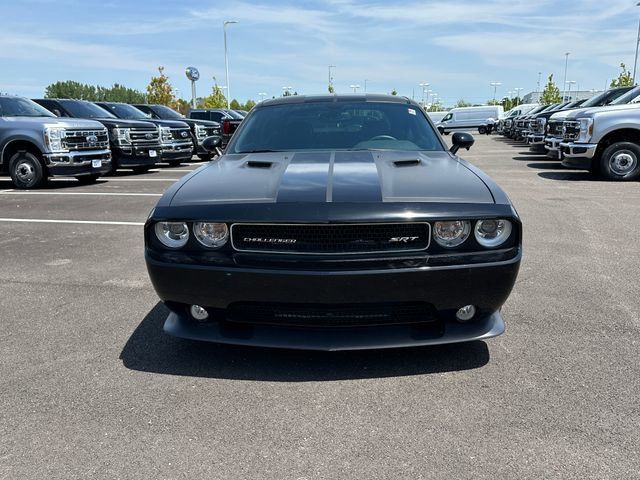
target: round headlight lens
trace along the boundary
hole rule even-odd
[[[510,221],[502,219],[491,219],[489,220],[479,220],[475,226],[475,237],[479,244],[488,248],[494,248],[504,243],[510,236],[512,229],[512,224]]]
[[[189,236],[189,231],[186,223],[182,222],[158,222],[155,226],[155,234],[159,241],[168,248],[180,248],[187,244]]]
[[[435,222],[433,229],[433,236],[437,243],[443,247],[450,248],[456,247],[462,244],[469,236],[471,228],[469,221],[449,221]]]
[[[210,248],[219,248],[226,244],[229,236],[227,225],[224,223],[195,222],[193,226],[194,235],[199,242],[203,245]]]

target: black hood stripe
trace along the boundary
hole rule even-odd
[[[379,172],[372,152],[364,151],[350,152],[336,152],[333,168],[332,185],[332,202],[382,202],[382,190]]]
[[[277,195],[276,202],[326,202],[327,186],[329,179],[330,152],[305,152],[303,153],[295,153],[289,162],[282,176]]]

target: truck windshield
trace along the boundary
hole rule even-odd
[[[54,117],[56,116],[36,103],[26,98],[16,97],[0,96],[0,117]]]
[[[614,101],[629,91],[632,87],[613,90],[608,90],[601,93],[592,97],[580,106],[582,108],[606,105]]]
[[[243,120],[244,118],[243,116],[236,112],[232,110],[226,110],[227,109],[224,110],[227,115],[233,119],[238,120]]]
[[[163,105],[155,105],[150,107],[149,106],[149,110],[156,118],[163,119],[171,119],[182,120],[185,118],[182,115],[170,108]]]
[[[147,120],[150,118],[141,111],[134,107],[130,105],[124,104],[101,104],[103,108],[107,109],[117,117],[122,119],[137,120]]]
[[[619,105],[632,103],[636,103],[638,97],[640,97],[640,86],[637,86],[632,89],[619,97],[615,100],[610,103],[610,105]]]
[[[327,150],[377,150],[440,151],[445,150],[437,135],[421,110],[410,104],[375,102],[335,102],[331,101],[276,105],[260,107],[248,117],[227,150],[231,153],[244,153],[274,151]]]
[[[112,114],[92,103],[84,101],[62,100],[59,102],[70,115],[76,118],[82,118],[86,119],[95,118],[114,118]]]

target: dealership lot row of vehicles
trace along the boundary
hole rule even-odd
[[[131,169],[135,173],[144,173],[160,162],[176,165],[191,159],[194,154],[206,162],[217,154],[204,146],[205,139],[215,139],[207,143],[223,148],[243,118],[242,114],[227,109],[193,110],[188,119],[164,105],[133,105],[109,102],[92,102],[67,99],[31,99],[3,94],[0,98],[0,174],[9,175],[17,188],[25,189],[41,187],[51,175],[75,177],[82,184],[94,183],[100,176],[112,174],[119,169]]]
[[[609,89],[586,100],[547,105],[528,104],[516,107],[505,114],[505,118],[499,122],[498,132],[510,139],[526,141],[532,151],[546,152],[549,157],[563,161],[562,165],[568,168],[586,170],[597,176],[613,181],[630,181],[640,178],[640,86]]]

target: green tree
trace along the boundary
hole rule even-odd
[[[241,104],[235,99],[233,99],[230,103],[230,108],[233,110],[238,110],[242,109],[241,106]]]
[[[626,65],[623,63],[620,64],[621,72],[617,78],[612,80],[610,86],[613,88],[617,87],[634,86],[634,80],[632,76],[630,71],[626,70]]]
[[[130,103],[145,103],[147,100],[147,95],[137,90],[126,87],[116,83],[110,88],[104,89],[104,100],[108,101]]]
[[[335,90],[332,84],[329,84],[328,87],[328,91],[331,95],[332,94],[336,91]]]
[[[255,107],[256,103],[254,100],[250,99],[248,99],[243,108],[244,110],[249,111],[254,107]]]
[[[544,105],[548,105],[561,102],[562,98],[560,90],[553,80],[553,74],[549,74],[548,81],[540,97],[539,103]]]
[[[152,77],[148,86],[147,87],[147,98],[149,103],[170,106],[175,102],[172,85],[168,82],[168,77],[164,73],[164,66],[158,66],[159,76]]]
[[[67,80],[69,81],[59,81],[49,85],[45,89],[45,98],[63,98],[87,100],[93,101],[97,100],[97,94],[96,87],[75,81]]]
[[[391,91],[391,95],[396,96],[398,95],[398,91],[397,93],[396,89],[394,89]]]
[[[191,107],[191,103],[183,99],[179,98],[178,98],[172,106],[173,109],[184,115],[187,115]]]
[[[502,102],[498,100],[491,99],[487,101],[487,105],[501,105],[502,103]]]
[[[473,105],[463,99],[460,99],[456,102],[455,107],[469,107]]]
[[[227,100],[221,88],[215,83],[212,89],[212,94],[204,98],[202,103],[202,107],[207,108],[227,108]]]

